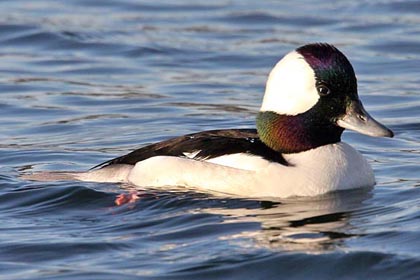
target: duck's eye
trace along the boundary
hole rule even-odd
[[[320,96],[326,96],[330,94],[331,92],[331,91],[327,86],[323,85],[319,85],[318,87],[317,85],[317,89]]]

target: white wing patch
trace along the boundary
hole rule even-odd
[[[202,151],[200,150],[195,150],[197,151],[187,152],[183,152],[183,154],[186,158],[193,159]]]

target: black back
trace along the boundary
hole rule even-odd
[[[284,165],[288,165],[282,154],[275,151],[264,144],[259,138],[256,129],[232,129],[230,130],[214,130],[201,132],[178,137],[146,146],[136,150],[126,155],[118,157],[100,164],[92,168],[103,167],[114,164],[125,164],[134,165],[138,162],[154,156],[178,156],[185,157],[184,153],[190,153],[200,151],[194,158],[198,160],[203,159],[208,159],[230,154],[243,153],[259,156],[267,160],[279,163]]]

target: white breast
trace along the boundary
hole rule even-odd
[[[356,150],[344,142],[327,145],[301,153],[285,155],[286,160],[287,160],[296,167],[291,169],[289,173],[295,182],[294,184],[302,195],[312,195],[313,192],[319,194],[337,190],[351,189],[365,187],[372,187],[375,183],[374,173],[371,167],[365,158]],[[293,185],[293,181],[289,179],[289,183]]]

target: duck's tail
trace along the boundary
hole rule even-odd
[[[95,170],[91,170],[84,172],[50,171],[46,171],[27,174],[22,174],[20,177],[25,180],[38,181],[72,181],[76,180],[80,181],[97,182],[106,182],[113,183],[124,182],[128,182],[128,175],[133,167],[133,165],[119,164],[116,164],[108,166]]]
[[[39,172],[26,174],[22,174],[20,177],[21,179],[33,181],[70,181],[77,180],[76,176],[80,173],[74,172],[68,172],[62,171],[58,172],[54,171],[51,172],[47,171],[42,171],[44,172]]]

